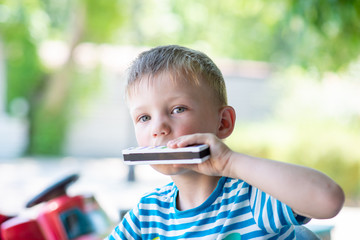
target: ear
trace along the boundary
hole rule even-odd
[[[236,117],[235,110],[230,106],[226,106],[221,108],[219,114],[220,120],[219,124],[217,137],[221,138],[219,139],[224,139],[228,137],[233,131],[235,124]]]

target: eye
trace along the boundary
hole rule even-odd
[[[152,118],[148,115],[143,115],[138,118],[138,122],[145,122],[150,120]]]
[[[180,107],[175,107],[172,111],[171,113],[174,114],[182,113],[182,112],[186,111],[186,108],[184,107],[178,106]]]

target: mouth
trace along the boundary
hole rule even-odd
[[[150,145],[155,146],[166,146],[167,145],[167,141],[155,139],[155,141]]]

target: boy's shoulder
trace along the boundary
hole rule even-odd
[[[141,197],[140,202],[141,203],[150,203],[156,200],[163,201],[167,201],[167,202],[173,197],[176,192],[176,188],[177,189],[174,183],[172,182],[161,187],[153,189],[152,191],[146,193]]]

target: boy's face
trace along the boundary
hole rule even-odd
[[[220,106],[216,102],[214,95],[209,86],[202,84],[198,85],[192,84],[184,80],[179,80],[175,81],[171,80],[169,73],[166,72],[153,77],[149,82],[146,78],[135,86],[134,89],[128,97],[128,103],[130,112],[135,128],[135,133],[139,146],[151,146],[166,145],[168,141],[184,135],[196,133],[212,133],[216,135],[220,124],[220,120],[219,116]],[[158,165],[153,167],[159,169],[163,167]],[[166,174],[176,174],[167,172],[161,171]]]

